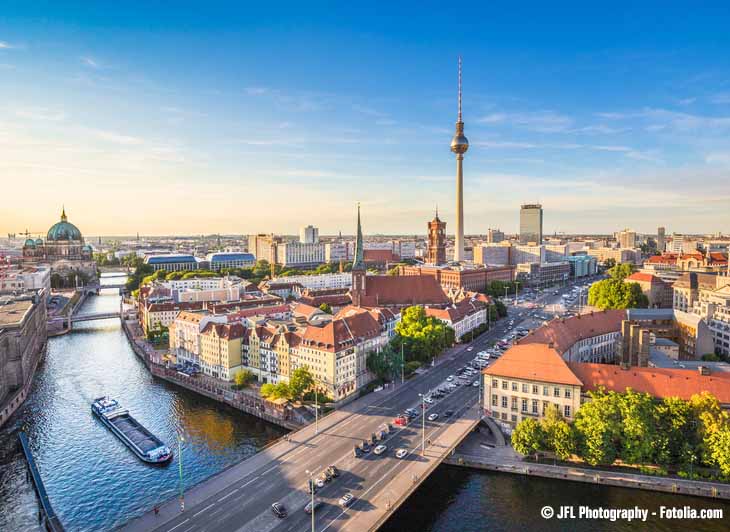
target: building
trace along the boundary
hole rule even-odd
[[[440,220],[437,211],[434,219],[427,224],[428,230],[428,247],[425,259],[426,264],[438,265],[446,263],[446,223]]]
[[[567,257],[567,260],[570,266],[570,271],[571,277],[576,278],[595,275],[597,272],[597,261],[595,257],[587,255],[572,255]]]
[[[639,284],[643,293],[647,296],[650,308],[673,308],[673,293],[672,284],[655,275],[647,273],[637,272],[624,279],[624,282],[633,282]]]
[[[463,200],[463,164],[464,154],[468,151],[469,143],[464,134],[464,124],[462,120],[461,95],[461,58],[459,58],[458,75],[458,113],[456,125],[456,130],[451,142],[450,148],[456,155],[457,168],[456,175],[456,216],[455,231],[454,262],[460,262],[465,260],[464,251]]]
[[[227,381],[233,380],[236,374],[243,370],[242,361],[242,347],[245,330],[241,323],[221,324],[209,322],[200,333],[200,368],[207,375]]]
[[[497,244],[490,243],[475,245],[473,249],[473,260],[475,264],[502,266],[510,265],[511,263],[510,259],[511,255],[512,247],[507,241]]]
[[[304,267],[302,268],[314,267],[325,262],[325,245],[320,243],[285,242],[287,243],[280,243],[276,245],[276,263],[284,267]]]
[[[427,307],[425,310],[426,315],[438,318],[454,330],[456,340],[462,340],[467,338],[470,332],[488,323],[488,313],[491,303],[491,299],[483,294],[471,293],[466,297],[444,308],[435,308]]]
[[[510,264],[514,265],[526,263],[536,263],[538,264],[548,262],[546,256],[546,250],[544,245],[527,244],[525,245],[517,245],[511,247],[510,256]]]
[[[544,247],[544,252],[545,262],[565,262],[570,255],[569,248],[568,244],[545,244]]]
[[[691,254],[697,252],[700,244],[700,240],[674,233],[672,234],[671,240],[666,247],[667,252],[676,254],[685,253]]]
[[[484,380],[484,407],[487,414],[509,426],[514,426],[524,419],[541,419],[551,406],[555,406],[567,420],[572,420],[580,406],[582,381],[577,378],[561,355],[553,348],[548,345],[540,343],[516,345],[508,350],[492,365],[483,370]]]
[[[155,271],[164,270],[169,272],[178,271],[189,271],[198,269],[198,262],[193,255],[185,254],[166,254],[162,255],[149,255],[144,258],[144,263],[152,266]]]
[[[277,250],[277,245],[282,242],[281,237],[275,236],[272,234],[256,234],[248,236],[248,252],[254,254],[256,260],[264,260],[270,263],[274,263],[278,260],[276,256]]]
[[[666,246],[666,231],[665,227],[660,226],[657,230],[657,250],[661,253],[665,252]]]
[[[517,278],[525,280],[531,286],[545,286],[559,283],[563,283],[570,278],[571,270],[570,262],[563,262],[523,263],[516,266],[516,274]]]
[[[637,236],[635,231],[628,229],[624,229],[617,234],[617,241],[619,245],[619,248],[626,249],[632,249],[636,248]]]
[[[59,221],[48,230],[45,241],[40,238],[35,239],[27,238],[23,246],[22,256],[23,264],[27,266],[36,266],[42,264],[50,265],[51,282],[54,287],[70,287],[96,280],[98,274],[91,246],[85,243],[82,233],[76,226],[68,221],[64,207]]]
[[[43,290],[50,294],[51,284],[51,276],[50,267],[46,265],[39,265],[37,266],[27,266],[19,268],[4,268],[0,269],[0,294],[16,293],[20,293],[28,291]]]
[[[348,262],[352,256],[347,242],[329,242],[325,244],[325,261],[329,263],[344,262]]]
[[[315,244],[319,243],[319,229],[311,225],[300,227],[299,242],[303,244]]]
[[[33,376],[45,350],[47,331],[46,290],[37,291],[16,296],[0,296],[0,426],[2,426],[24,401],[30,389]]]
[[[487,243],[492,244],[496,244],[501,242],[505,240],[505,234],[499,229],[495,229],[489,228],[487,232]]]
[[[276,283],[284,282],[299,286],[303,290],[347,289],[351,288],[352,282],[352,274],[344,272],[342,273],[335,273],[312,275],[297,275],[274,278],[269,282]]]
[[[250,268],[255,266],[256,260],[255,256],[251,253],[229,252],[220,252],[216,253],[211,253],[206,256],[206,260],[209,264],[209,268],[214,271],[219,271],[223,269],[238,268]]]
[[[639,249],[625,249],[605,247],[600,247],[596,248],[591,248],[587,249],[588,255],[595,257],[599,263],[604,263],[609,259],[614,261],[618,264],[620,263],[641,264],[641,253]]]
[[[508,282],[515,279],[515,266],[488,266],[484,267],[454,266],[416,266],[400,265],[399,270],[399,276],[428,276],[433,277],[443,290],[464,290],[476,292],[484,292],[491,281],[503,281]]]
[[[542,244],[543,236],[543,212],[541,204],[523,204],[520,210],[520,235],[519,240],[521,244],[529,244],[538,245]]]
[[[628,309],[626,318],[621,325],[621,341],[618,347],[617,358],[620,363],[631,366],[647,367],[651,346],[655,338],[667,338],[678,344],[678,356],[679,360],[687,359],[692,360],[697,359],[704,354],[713,352],[714,348],[712,335],[707,324],[698,315],[671,309]]]

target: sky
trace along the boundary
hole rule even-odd
[[[485,233],[489,227],[517,232],[520,203],[543,203],[545,233],[609,233],[626,227],[652,234],[660,224],[670,232],[730,232],[730,6],[725,3],[636,2],[632,3],[462,2],[239,2],[35,2],[4,1],[0,26],[0,232],[46,232],[65,206],[69,219],[88,235],[296,233],[301,225],[318,225],[322,234],[353,233],[357,201],[361,203],[365,233],[424,234],[436,208],[453,231],[455,211],[455,159],[449,150],[457,109],[457,56],[463,57],[463,114],[470,147],[464,160],[465,226],[467,234]]]

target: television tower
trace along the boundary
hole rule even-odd
[[[450,150],[456,154],[456,215],[455,238],[454,261],[459,262],[464,261],[464,238],[463,215],[463,162],[464,154],[468,150],[469,144],[467,139],[464,135],[464,124],[462,120],[462,108],[461,104],[462,98],[461,75],[461,56],[458,60],[458,114],[455,134],[451,142]]]

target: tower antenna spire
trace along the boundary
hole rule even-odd
[[[458,61],[458,117],[457,121],[462,123],[462,60],[460,55]]]

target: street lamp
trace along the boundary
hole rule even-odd
[[[311,496],[311,526],[312,532],[315,532],[315,514],[314,495],[315,491],[314,489],[313,472],[308,470],[304,471],[309,477],[309,489]]]
[[[422,419],[422,456],[425,456],[425,421],[426,401],[425,403],[426,394],[419,393],[419,397],[421,397]]]
[[[184,499],[184,493],[183,470],[182,443],[184,442],[184,438],[182,434],[178,434],[177,440],[178,446],[178,453],[179,473],[180,495],[180,511],[183,512],[185,508]]]

